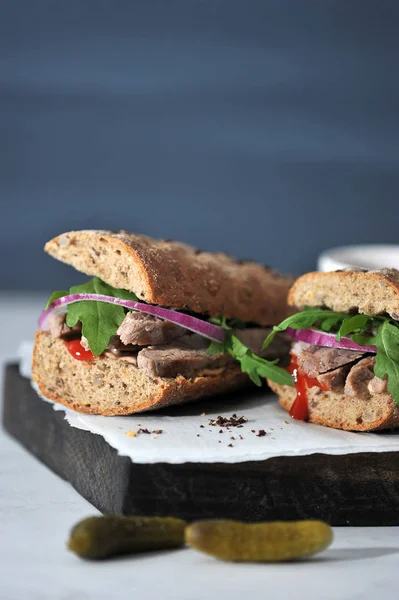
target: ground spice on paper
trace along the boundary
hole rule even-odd
[[[139,430],[138,428],[137,434],[154,434],[156,435],[164,433],[162,429],[154,430],[152,432],[146,428],[140,428]]]
[[[231,417],[224,417],[219,415],[215,420],[209,419],[209,425],[213,426],[224,427],[242,427],[242,424],[248,421],[247,417],[244,416],[238,417],[237,414],[233,414]]]

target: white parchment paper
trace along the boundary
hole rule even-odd
[[[121,455],[130,457],[135,463],[152,463],[219,462],[232,463],[266,459],[278,456],[291,456],[321,453],[338,455],[351,453],[393,451],[399,451],[399,432],[359,433],[344,432],[294,420],[279,406],[275,395],[260,391],[222,397],[217,397],[165,410],[120,417],[108,417],[84,415],[56,404],[42,396],[43,400],[52,404],[55,410],[63,410],[66,419],[71,426],[101,435]],[[234,413],[247,417],[248,421],[241,427],[222,428],[209,425],[209,419],[216,419],[218,415],[229,417]],[[31,366],[32,342],[24,342],[20,348],[20,373],[27,378],[31,378]],[[162,429],[162,434],[137,433],[140,428],[147,429],[151,432]],[[267,435],[258,437],[259,429],[265,430]],[[137,436],[131,437],[127,432],[135,432]]]

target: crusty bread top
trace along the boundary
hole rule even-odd
[[[240,263],[224,254],[202,252],[182,243],[154,239],[141,235],[118,232],[87,230],[61,234],[47,243],[45,249],[51,256],[73,266],[78,270],[90,276],[97,276],[111,286],[126,289],[135,293],[139,298],[148,303],[215,316],[223,315],[228,318],[236,318],[261,325],[274,325],[293,312],[287,306],[286,297],[293,280],[279,275],[267,268],[252,262]]]
[[[331,272],[316,272],[305,274],[296,281],[290,291],[288,297],[289,304],[300,308],[307,306],[314,307],[325,307],[335,311],[346,312],[354,310],[367,315],[389,314],[393,319],[399,319],[399,270],[385,268],[378,270],[348,269]]]

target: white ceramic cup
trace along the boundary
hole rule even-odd
[[[386,267],[399,269],[399,245],[369,244],[367,245],[357,245],[341,247],[325,250],[318,258],[317,265],[318,271],[332,271],[349,267],[358,267],[368,269],[377,269]]]

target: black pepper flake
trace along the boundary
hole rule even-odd
[[[139,429],[138,429],[137,433],[139,434],[143,433],[144,434],[150,434],[151,432],[146,428],[141,428]]]
[[[223,432],[223,431],[221,428],[219,431],[219,434],[222,434]]]
[[[221,440],[219,440],[218,443],[221,443]]]
[[[201,425],[198,427],[203,428],[204,428],[204,425]]]
[[[247,417],[244,416],[238,417],[237,414],[234,414],[230,417],[224,417],[219,415],[215,420],[209,419],[209,425],[229,428],[230,427],[242,427],[242,424],[248,421]]]
[[[161,429],[157,430],[155,430],[151,433],[156,434],[162,434],[163,432],[163,430]]]
[[[260,429],[257,434],[257,437],[262,437],[267,435],[266,431],[264,429]]]
[[[251,430],[252,433],[256,433],[256,431],[255,430]]]
[[[235,440],[235,437],[233,436],[230,437],[231,440]]]
[[[229,447],[233,447],[233,445],[231,443],[227,446]]]
[[[200,437],[200,434],[197,434],[197,437]]]
[[[239,435],[240,440],[243,440],[244,439],[242,435]]]

